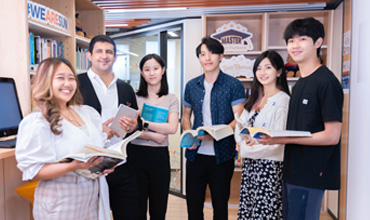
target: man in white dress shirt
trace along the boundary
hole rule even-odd
[[[113,72],[112,67],[116,59],[116,46],[114,41],[109,37],[105,35],[98,35],[91,40],[88,54],[88,58],[91,63],[91,67],[87,73],[78,75],[79,84],[79,88],[84,99],[84,104],[94,107],[101,115],[103,122],[112,118],[116,112],[119,104],[124,104],[133,108],[137,109],[137,104],[134,91],[130,85],[117,78]],[[107,176],[107,180],[109,185],[110,203],[114,219],[137,219],[138,205],[138,195],[136,179],[130,167],[129,161],[117,167],[113,173]],[[136,120],[124,117],[120,119],[120,126],[130,134],[135,130],[138,124]],[[122,139],[115,136],[117,134],[112,130],[108,130],[111,144],[114,144]]]

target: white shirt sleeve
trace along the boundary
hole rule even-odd
[[[42,117],[41,113],[37,112],[29,115],[22,120],[19,127],[17,140],[15,152],[16,159],[18,163],[17,166],[23,173],[22,180],[32,180],[39,171],[45,163],[54,163],[56,160],[56,154],[54,146],[53,148],[54,142],[54,134],[51,132],[49,123]]]
[[[240,118],[240,121],[244,122],[242,123],[241,123],[237,121],[235,128],[234,135],[235,140],[237,143],[243,141],[244,141],[244,139],[242,135],[240,135],[240,132],[243,127],[246,126],[246,122],[249,114],[247,110],[244,109],[242,113],[239,118]]]

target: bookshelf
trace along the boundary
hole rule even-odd
[[[28,19],[28,0],[18,0],[16,1],[0,1],[0,18],[2,22],[2,29],[5,33],[0,36],[0,50],[3,55],[0,60],[0,76],[5,77],[11,77],[15,80],[23,116],[25,116],[31,112],[31,103],[30,68],[30,45],[29,32],[45,37],[62,41],[65,46],[65,57],[76,66],[76,47],[88,48],[89,39],[75,36],[75,12],[79,10],[81,20],[84,26],[85,31],[92,35],[101,34],[105,34],[104,15],[104,11],[89,0],[34,0],[33,2],[38,3],[57,11],[65,16],[68,20],[68,29],[65,31],[52,26]],[[16,166],[16,161],[14,155],[14,149],[0,149],[0,220],[27,219],[31,219],[31,206],[29,202],[17,194],[13,189],[25,183],[21,179],[22,174]]]
[[[68,26],[67,30],[63,30],[48,24],[42,23],[32,18],[28,17],[28,30],[36,36],[54,41],[55,40],[63,45],[63,49],[64,57],[71,62],[73,66],[77,69],[77,72],[85,72],[87,69],[87,60],[86,55],[90,40],[91,39],[81,36],[75,34],[75,22],[76,24],[75,14],[79,13],[79,18],[83,26],[83,31],[92,36],[101,34],[105,34],[105,29],[104,10],[97,6],[89,0],[66,0],[62,1],[54,0],[33,0],[32,2],[40,4],[58,12],[64,16],[65,16],[68,22]],[[80,67],[83,62],[84,67]]]
[[[203,36],[209,36],[217,31],[219,27],[232,21],[236,24],[239,24],[247,28],[247,31],[253,34],[251,40],[254,46],[253,50],[246,51],[239,53],[231,53],[225,52],[225,58],[228,59],[234,56],[242,55],[246,58],[252,60],[256,59],[257,56],[264,51],[270,49],[277,51],[283,58],[285,63],[288,55],[285,42],[282,37],[286,26],[293,20],[298,18],[313,17],[321,21],[324,25],[326,35],[321,49],[324,62],[330,69],[335,64],[332,62],[333,58],[332,49],[333,27],[333,11],[300,11],[298,12],[273,12],[257,13],[235,14],[205,15],[202,17],[203,25]],[[253,78],[241,78],[240,80],[247,89],[251,87]],[[292,77],[288,79],[288,83],[293,86],[297,79],[297,78]],[[340,71],[335,72],[340,80]]]
[[[294,12],[275,12],[253,13],[228,14],[208,15],[202,16],[202,30],[203,36],[210,36],[218,31],[221,26],[228,24],[232,21],[236,24],[239,24],[243,27],[247,28],[247,32],[253,34],[251,41],[254,49],[237,53],[224,52],[224,56],[227,60],[233,57],[242,55],[246,58],[252,60],[256,59],[258,55],[264,51],[269,49],[277,51],[282,57],[286,64],[288,55],[286,44],[283,38],[283,33],[287,25],[292,21],[298,18],[313,17],[322,22],[325,29],[325,37],[323,45],[321,49],[323,61],[336,75],[339,80],[341,77],[341,71],[336,70],[341,64],[339,55],[335,51],[333,47],[333,42],[340,42],[341,38],[340,34],[335,34],[337,30],[333,24],[335,15],[335,11],[298,11]],[[234,175],[231,184],[231,190],[229,203],[234,204],[239,204],[240,181],[242,170],[240,167],[236,166],[234,170]],[[241,78],[237,77],[243,84],[246,89],[246,91],[252,87],[253,76],[249,78]],[[287,80],[289,85],[293,87],[299,78],[297,77],[289,77]],[[210,196],[209,191],[207,191],[207,198]],[[231,70],[230,66],[227,67]]]

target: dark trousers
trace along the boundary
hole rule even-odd
[[[109,187],[110,204],[114,220],[137,220],[139,211],[139,203],[137,179],[131,168],[130,170],[129,162],[127,162],[120,166],[116,167],[114,172],[110,174],[106,177]]]
[[[325,189],[319,189],[300,186],[289,184],[283,181],[283,215],[283,220],[320,220],[321,205],[323,196]]]
[[[186,165],[186,194],[188,213],[188,220],[204,220],[203,210],[205,198],[206,186],[209,184],[211,194],[214,220],[228,220],[228,202],[230,194],[230,184],[234,169],[234,159],[218,164],[216,164],[215,156],[207,156],[198,154],[194,162],[187,160]]]
[[[170,182],[170,165],[168,147],[154,147],[137,145],[133,145],[129,152],[132,166],[138,181],[139,195],[139,220],[147,220],[148,200],[149,202],[149,214],[151,220],[165,220],[168,198]]]

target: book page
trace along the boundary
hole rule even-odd
[[[126,158],[126,148],[128,143],[133,140],[140,136],[142,132],[140,131],[135,131],[135,132],[126,138],[108,147],[107,148],[107,149],[115,151],[125,155]]]
[[[249,127],[245,127],[241,130],[240,134],[244,136],[245,137],[247,137],[257,138],[257,139],[261,137],[261,135],[267,135],[273,137],[307,137],[311,136],[311,133],[306,131],[283,130],[270,130],[263,128]]]
[[[214,125],[206,127],[202,127],[198,128],[197,130],[199,129],[198,134],[199,135],[204,135],[207,133],[211,135],[216,141],[218,141],[224,138],[233,134],[234,133],[232,128],[231,127],[227,125],[222,124],[220,125]]]

